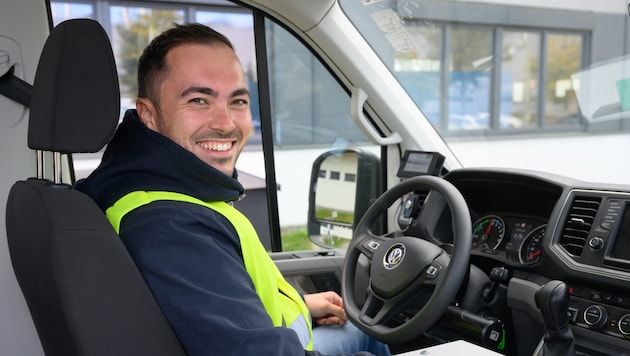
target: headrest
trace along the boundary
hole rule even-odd
[[[28,146],[33,149],[65,153],[97,152],[109,141],[117,125],[120,113],[120,94],[116,67],[112,49],[107,34],[98,22],[90,19],[72,19],[61,23],[52,30],[46,41],[39,61],[33,86],[28,133]]]

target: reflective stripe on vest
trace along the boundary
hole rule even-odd
[[[205,202],[190,196],[178,193],[157,191],[135,191],[124,196],[106,210],[107,217],[118,234],[121,222],[126,214],[139,207],[160,200],[180,201],[197,204],[211,209],[223,215],[233,226],[239,237],[245,267],[253,282],[256,290],[268,314],[276,327],[286,326],[294,330],[297,334],[305,350],[312,350],[312,328],[308,309],[299,293],[286,281],[266,251],[250,221],[243,214],[226,202]]]

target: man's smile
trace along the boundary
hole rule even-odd
[[[213,151],[229,151],[232,149],[234,142],[230,141],[231,142],[218,142],[208,141],[204,141],[202,142],[198,142],[197,144],[206,150]]]

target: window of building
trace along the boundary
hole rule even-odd
[[[547,129],[556,126],[576,126],[581,123],[574,85],[570,76],[585,66],[581,59],[585,57],[584,32],[553,32],[546,28],[512,28],[507,25],[490,25],[484,26],[456,23],[428,21],[413,18],[405,20],[405,26],[415,45],[403,50],[397,48],[393,62],[389,61],[391,69],[424,114],[439,131],[446,134],[464,135],[468,132],[489,131],[501,131],[513,133]]]
[[[394,64],[394,72],[399,81],[408,89],[409,94],[433,125],[440,125],[441,103],[442,34],[442,27],[435,25],[431,26],[421,22],[409,26],[409,31],[418,46],[414,49],[406,52],[397,52]]]
[[[450,76],[448,90],[448,130],[486,129],[490,127],[490,109],[491,81],[493,61],[493,34],[490,29],[465,26],[452,27],[449,32],[448,41],[449,45],[448,67]]]
[[[571,75],[579,70],[582,66],[581,60],[582,56],[582,36],[573,34],[559,33],[551,33],[547,35],[546,46],[547,52],[545,71],[546,69],[544,112],[544,126],[553,126],[579,123],[579,109],[574,87],[571,79]]]
[[[527,31],[515,31],[507,30],[502,32],[501,50],[500,113],[500,128],[531,128],[537,126],[538,112],[538,101],[540,90],[541,32]]]

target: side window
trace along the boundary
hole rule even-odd
[[[313,172],[313,163],[326,152],[358,149],[379,159],[380,148],[372,144],[355,124],[351,116],[351,97],[330,72],[307,48],[290,33],[280,26],[268,21],[265,26],[267,50],[271,115],[274,149],[274,160],[276,179],[278,186],[278,209],[283,250],[307,250],[323,246],[344,247],[351,236],[352,217],[345,219],[339,217],[354,213],[356,181],[362,177],[357,177],[357,163],[345,164],[346,159],[339,156],[337,165],[333,166],[331,161],[324,162]],[[312,214],[317,221],[309,221],[309,189],[317,189],[317,212]],[[324,201],[330,202],[333,219],[319,219]],[[333,238],[322,244],[322,234]],[[318,189],[325,181],[331,189]],[[315,186],[310,186],[312,173],[316,180]]]

